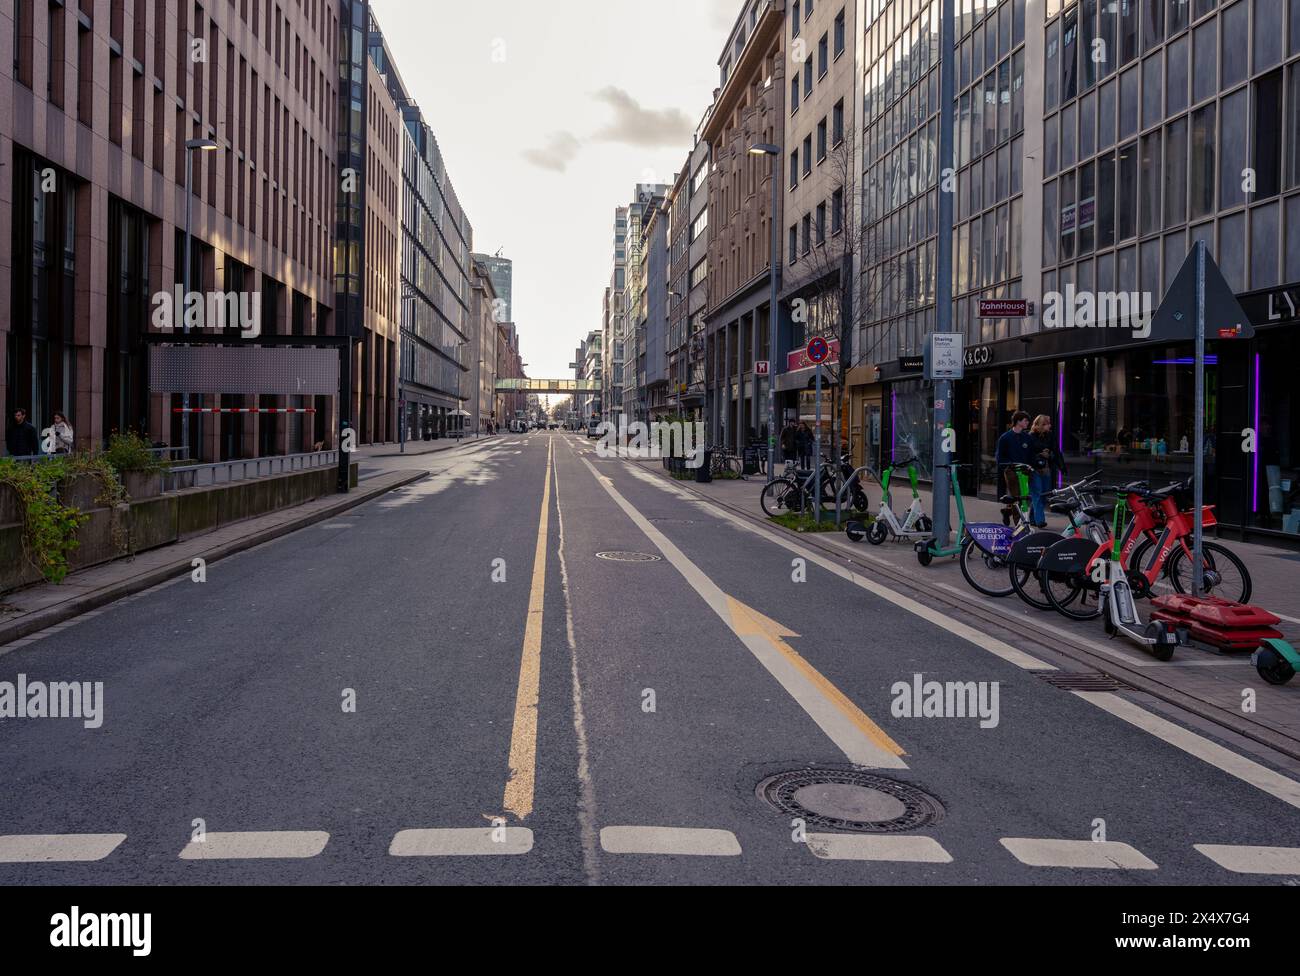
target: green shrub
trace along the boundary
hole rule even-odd
[[[155,473],[164,471],[167,465],[157,456],[151,453],[149,443],[141,436],[133,432],[112,434],[108,446],[100,455],[115,472],[132,472]]]
[[[32,463],[21,463],[8,458],[0,458],[0,483],[9,485],[17,492],[23,509],[24,529],[24,552],[31,564],[48,580],[56,583],[62,581],[68,573],[68,557],[78,544],[75,533],[89,517],[76,509],[62,505],[58,499],[58,482],[71,474],[81,472],[70,470],[68,460],[61,458]]]

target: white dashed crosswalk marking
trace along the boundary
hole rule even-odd
[[[410,857],[496,855],[526,854],[533,848],[533,834],[530,829],[521,827],[484,827],[468,828],[433,828],[400,830],[393,838],[388,853],[393,856]]]
[[[1000,843],[1023,864],[1038,867],[1058,867],[1104,869],[1155,870],[1157,865],[1130,845],[1123,842],[1034,838],[1001,838]]]
[[[178,854],[181,859],[192,860],[310,858],[319,855],[326,845],[330,835],[324,831],[247,831],[243,832],[207,832],[201,841],[193,840]]]
[[[69,862],[99,861],[106,857],[125,840],[126,834],[54,834],[0,835],[0,863]]]

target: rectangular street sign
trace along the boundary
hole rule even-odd
[[[961,379],[964,374],[963,338],[961,333],[943,332],[945,333],[930,333],[927,338],[924,378],[930,380],[940,380]]]
[[[760,376],[768,376],[770,373],[770,361],[755,361],[754,368],[755,375]]]
[[[1035,315],[1035,305],[1033,301],[1022,299],[980,299],[978,303],[978,318],[1014,318],[1031,317]]]
[[[905,356],[898,359],[898,368],[901,373],[915,373],[922,372],[924,365],[924,356]]]

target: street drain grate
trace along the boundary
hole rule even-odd
[[[945,808],[938,799],[911,785],[855,769],[835,768],[811,768],[781,773],[763,780],[756,789],[757,795],[783,813],[803,819],[807,826],[865,833],[894,833],[911,831],[939,821],[945,815]]]
[[[1037,676],[1050,685],[1067,691],[1106,691],[1129,690],[1131,686],[1109,675],[1099,672],[1070,672],[1056,671],[1052,672],[1038,671]]]
[[[659,561],[660,557],[652,554],[632,551],[604,551],[596,553],[597,558],[613,561],[632,562],[646,562]]]

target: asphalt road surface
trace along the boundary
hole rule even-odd
[[[1071,665],[927,607],[923,592],[884,584],[624,460],[599,457],[585,435],[547,431],[489,438],[399,464],[428,469],[429,477],[330,520],[209,566],[203,583],[184,577],[60,627],[0,657],[0,682],[103,682],[102,724],[36,718],[0,720],[0,884],[716,884],[1296,884],[1300,873],[1290,848],[1300,847],[1300,777],[1293,763],[1132,691],[1074,691],[1049,682]]]

